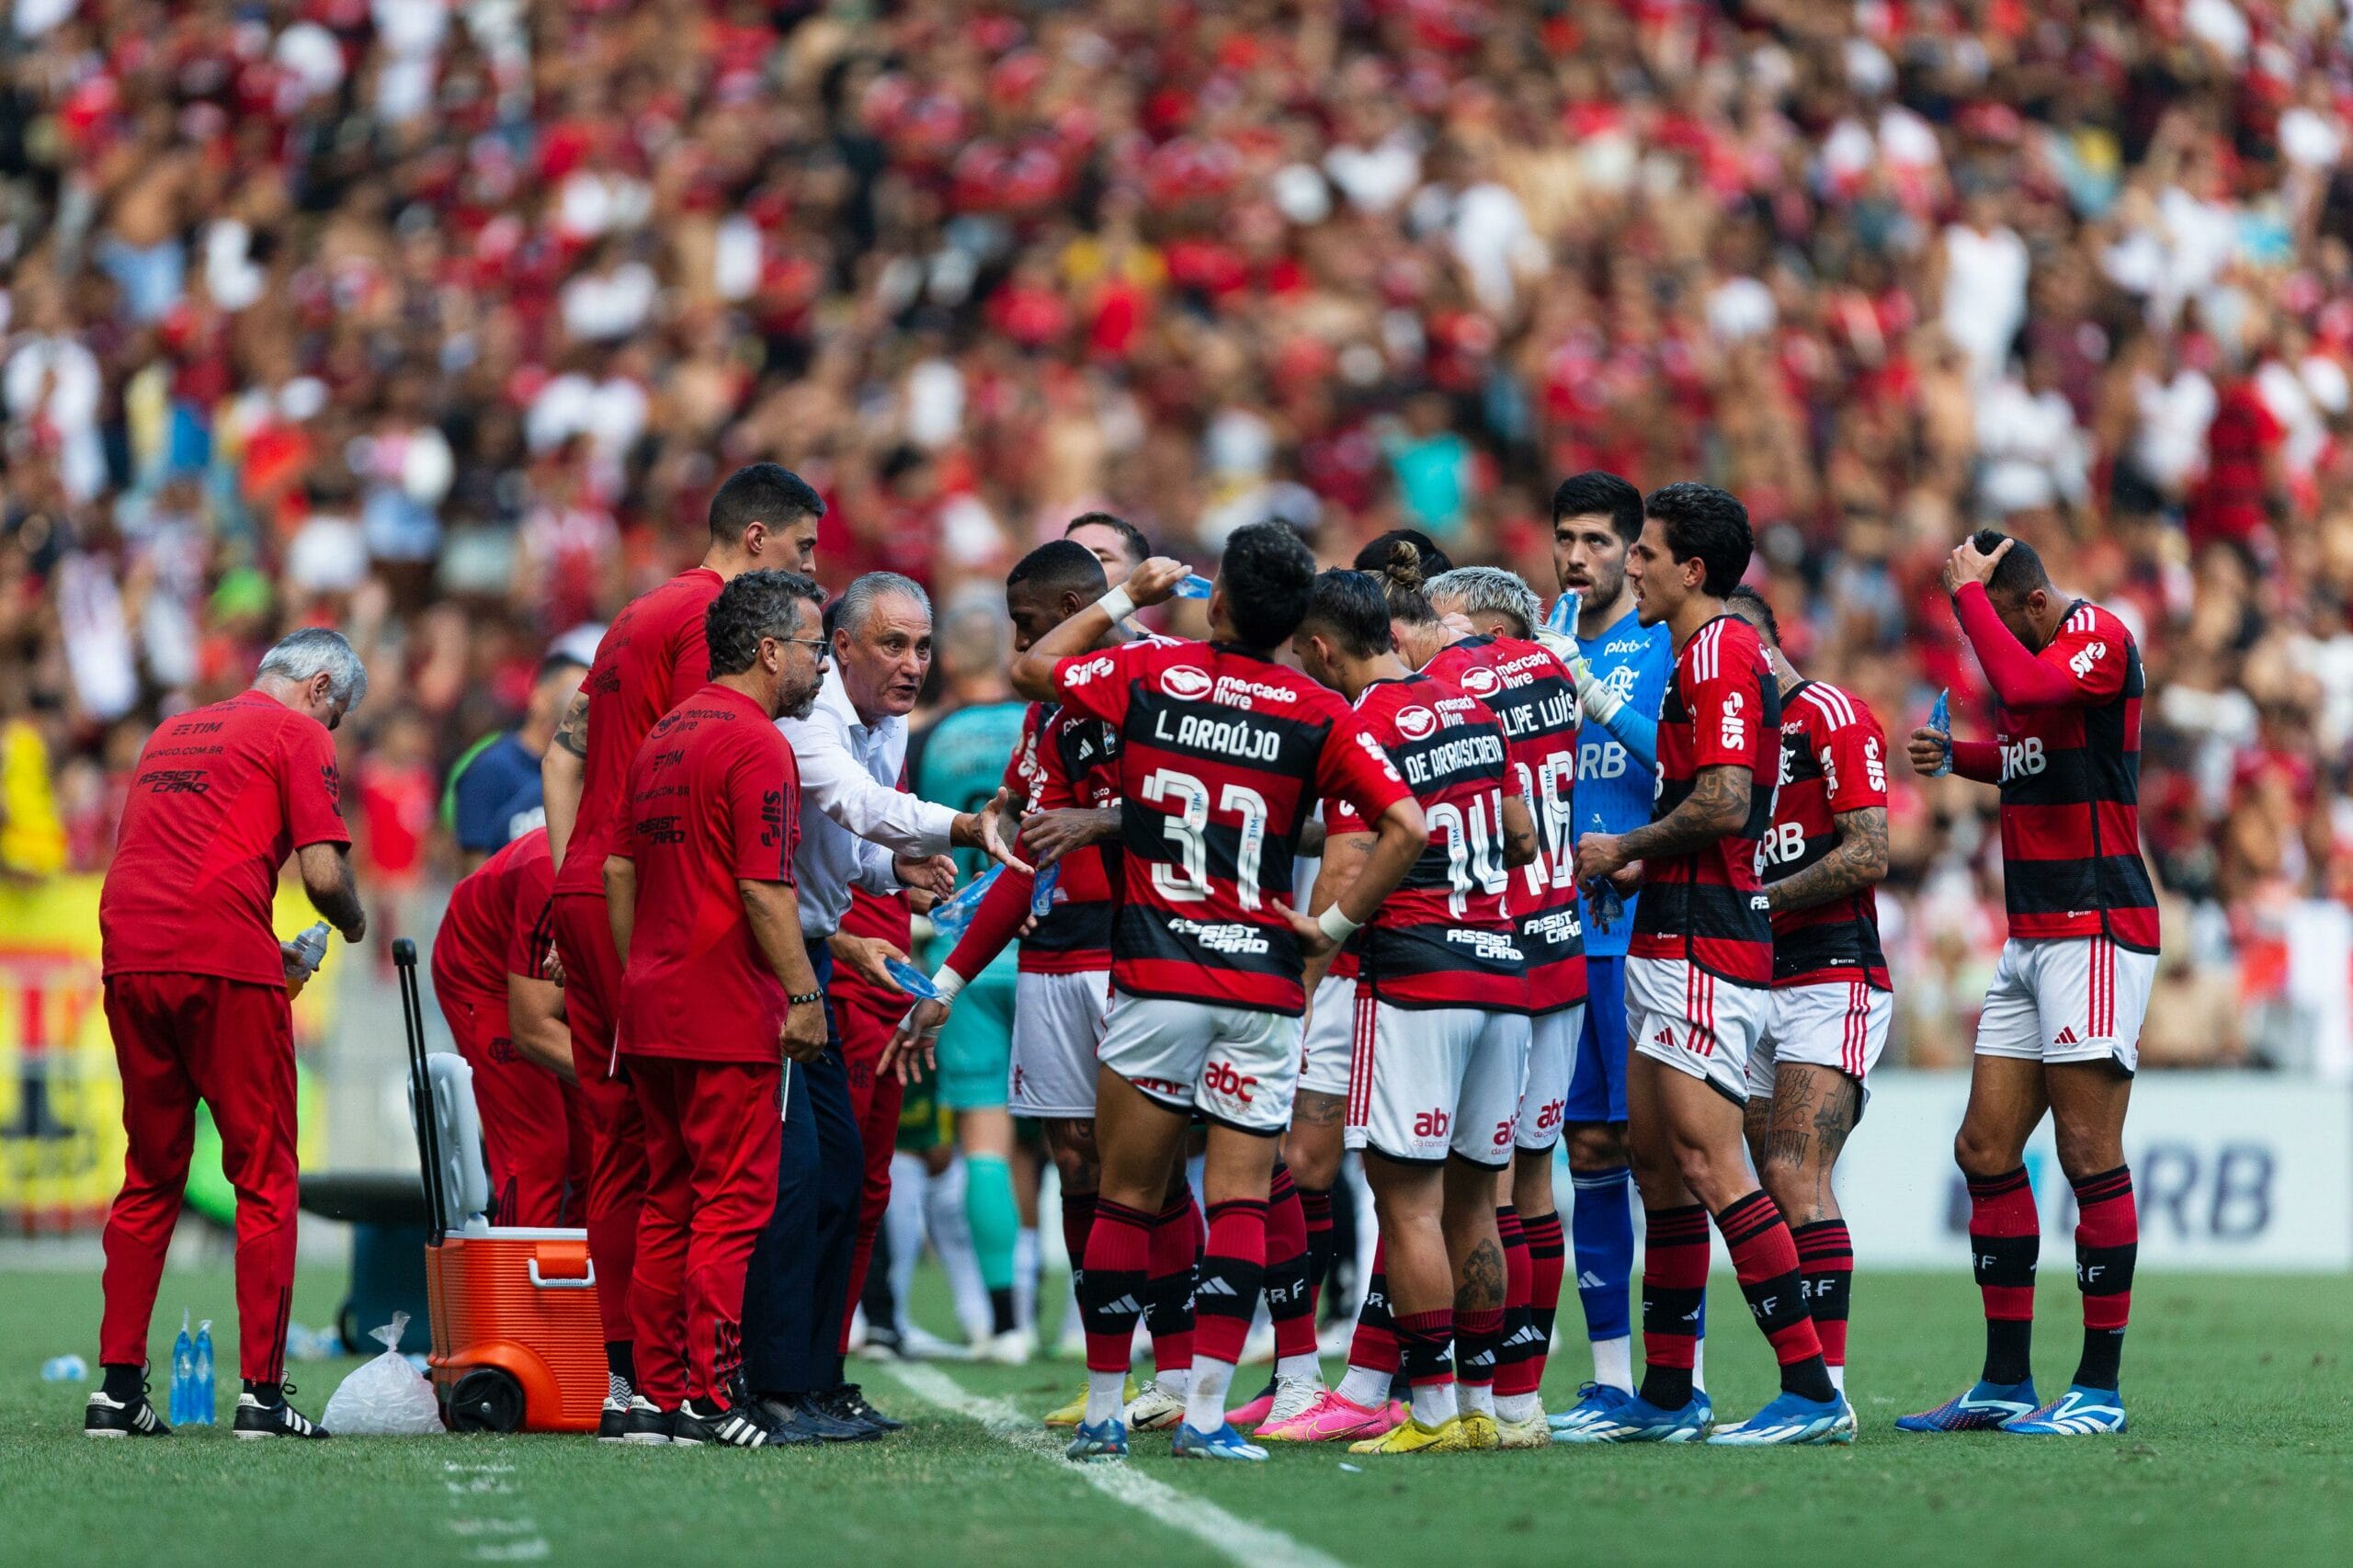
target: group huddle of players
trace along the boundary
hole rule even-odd
[[[1202,642],[1135,632],[1130,616],[1176,593],[1185,564],[1148,558],[1114,586],[1095,554],[1064,540],[1037,549],[1008,577],[1015,687],[1033,703],[1006,783],[1057,827],[1004,875],[892,1044],[900,1072],[919,1071],[959,993],[1026,924],[1045,867],[1056,877],[1022,940],[1009,1058],[1012,1109],[1044,1121],[1064,1175],[1063,1221],[1087,1342],[1088,1392],[1049,1421],[1072,1427],[1073,1460],[1123,1458],[1132,1431],[1169,1428],[1176,1456],[1262,1461],[1267,1441],[1338,1441],[1381,1455],[1643,1440],[1762,1446],[1853,1440],[1843,1381],[1853,1251],[1830,1184],[1893,1013],[1871,888],[1887,874],[1886,737],[1860,700],[1790,665],[1769,605],[1741,584],[1753,547],[1745,509],[1724,491],[1681,483],[1643,496],[1614,475],[1579,474],[1555,496],[1556,616],[1517,575],[1450,567],[1426,542],[1384,537],[1347,570],[1323,571],[1285,527],[1245,527],[1228,540]],[[1900,1427],[2060,1435],[2123,1429],[2116,1374],[2137,1233],[2120,1133],[2158,938],[2134,811],[2142,672],[2129,632],[2104,610],[2057,596],[2029,547],[1983,533],[1953,551],[1946,584],[1998,701],[1995,741],[1915,731],[1910,761],[1999,786],[2011,937],[1983,1017],[1970,1110],[1955,1147],[1972,1192],[1972,1251],[1989,1323],[1984,1376],[1966,1393]],[[2040,1220],[2020,1161],[2046,1108],[2076,1196],[2086,1353],[2066,1396],[2041,1405],[2027,1363]],[[1781,1371],[1780,1393],[1743,1422],[1718,1425],[1700,1371],[1711,1217]],[[1360,1152],[1380,1234],[1343,1381],[1326,1386],[1314,1334],[1342,1152]],[[1596,1366],[1574,1409],[1548,1415],[1539,1395],[1565,1269],[1552,1162],[1569,1138],[1578,1277]],[[1232,1409],[1233,1377],[1262,1296],[1277,1337],[1271,1382]],[[1641,1381],[1631,1367],[1629,1166],[1645,1213]],[[1199,1203],[1186,1176],[1193,1124],[1206,1123]],[[1130,1377],[1139,1322],[1153,1337],[1152,1380]],[[1295,861],[1313,856],[1313,890],[1295,900]]]

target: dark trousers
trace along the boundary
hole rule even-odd
[[[864,1172],[861,1140],[852,1108],[836,1010],[827,1000],[828,1048],[814,1063],[790,1063],[775,1210],[754,1248],[746,1285],[743,1324],[744,1367],[750,1390],[761,1395],[820,1392],[843,1382],[840,1342]],[[824,943],[813,942],[807,949],[821,988],[831,989],[832,961]]]

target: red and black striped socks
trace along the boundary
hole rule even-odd
[[[1761,1189],[1732,1202],[1716,1217],[1751,1312],[1774,1348],[1784,1391],[1810,1400],[1826,1401],[1836,1397],[1805,1298],[1796,1245],[1775,1201]]]
[[[1842,1389],[1854,1263],[1850,1235],[1843,1220],[1834,1218],[1796,1228],[1792,1233],[1802,1273],[1802,1289],[1832,1381]]]
[[[2040,1222],[2026,1169],[2022,1166],[1998,1176],[1966,1177],[1971,1207],[1969,1229],[1973,1270],[1981,1293],[1986,1324],[1986,1354],[1981,1376],[1984,1382],[2006,1386],[2025,1381],[2029,1376],[2035,1278],[2040,1244]]]
[[[2130,1314],[2131,1290],[2137,1255],[2137,1210],[2129,1166],[2121,1166],[2073,1183],[2080,1212],[2075,1233],[2078,1287],[2082,1296],[2085,1348],[2074,1381],[2080,1386],[2113,1391],[2118,1387],[2121,1346]]]
[[[1309,1285],[1310,1259],[1307,1223],[1302,1198],[1287,1167],[1278,1165],[1273,1174],[1265,1232],[1265,1292],[1276,1342],[1279,1370],[1298,1370],[1296,1358],[1314,1358],[1317,1348],[1313,1299]]]
[[[1708,1216],[1703,1205],[1689,1205],[1645,1211],[1645,1251],[1642,1283],[1643,1335],[1645,1367],[1640,1397],[1657,1408],[1676,1412],[1689,1403],[1692,1394],[1694,1357],[1709,1265]]]
[[[1515,1206],[1504,1205],[1496,1209],[1497,1230],[1505,1251],[1506,1291],[1504,1311],[1504,1335],[1495,1382],[1495,1394],[1506,1399],[1535,1393],[1540,1381],[1540,1369],[1533,1370],[1536,1351],[1530,1308],[1534,1273],[1521,1220]]]
[[[1181,1396],[1187,1386],[1194,1354],[1196,1316],[1193,1294],[1196,1270],[1204,1242],[1201,1216],[1189,1189],[1151,1220],[1145,1290],[1146,1322],[1153,1341],[1155,1376],[1169,1392]]]
[[[1194,1294],[1197,1324],[1188,1390],[1188,1423],[1199,1431],[1214,1431],[1224,1425],[1224,1398],[1248,1334],[1265,1279],[1268,1204],[1256,1199],[1233,1199],[1211,1204],[1207,1212],[1209,1230]]]

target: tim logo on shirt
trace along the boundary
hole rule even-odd
[[[320,769],[322,783],[331,806],[339,819],[343,816],[340,796],[339,773],[335,765],[329,763],[322,766]]]

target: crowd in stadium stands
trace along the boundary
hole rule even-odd
[[[375,698],[346,743],[367,885],[393,893],[447,876],[438,775],[472,740],[517,720],[544,649],[698,555],[710,488],[745,460],[784,460],[825,492],[824,581],[882,566],[923,579],[949,611],[1082,509],[1108,507],[1200,563],[1243,522],[1285,517],[1330,562],[1397,525],[1552,589],[1545,500],[1559,476],[1589,468],[1733,488],[1759,523],[1758,585],[1802,666],[1862,694],[1900,736],[1950,686],[1964,733],[1986,720],[1935,571],[1967,525],[1990,521],[2039,544],[2061,583],[2125,617],[2150,661],[2145,822],[2167,901],[2168,955],[2143,1049],[2152,1063],[2257,1059],[2294,900],[2353,896],[2353,449],[2352,40],[2327,0],[1296,0],[768,4],[732,0],[15,0],[0,37],[0,372],[6,512],[0,544],[0,870],[16,877],[104,866],[128,767],[158,715],[234,690],[284,627],[334,623],[366,651]],[[1904,998],[1903,1059],[1957,1064],[2002,931],[1991,794],[1927,787],[1892,775],[1894,878],[1881,905]]]

